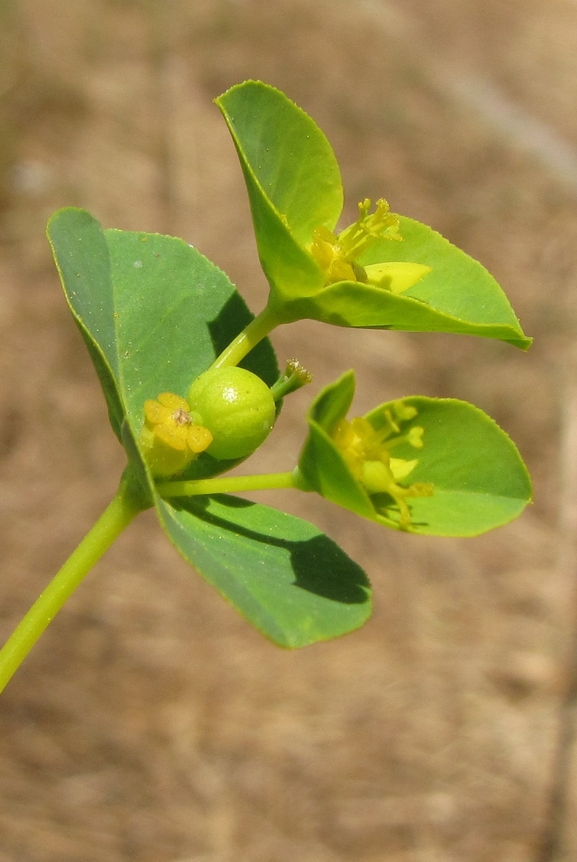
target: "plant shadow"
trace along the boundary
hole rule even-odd
[[[294,586],[333,601],[345,604],[362,604],[370,601],[370,583],[363,569],[354,561],[333,541],[320,531],[310,538],[301,541],[288,539],[258,531],[246,523],[248,511],[263,505],[228,495],[214,495],[170,503],[174,508],[187,511],[220,530],[232,533],[252,542],[284,549],[289,552],[295,578]],[[267,513],[279,513],[279,532],[283,531],[281,522],[289,517],[292,522],[301,520],[267,506]],[[230,519],[209,510],[212,501],[230,511]],[[238,518],[239,510],[244,510],[244,517]]]

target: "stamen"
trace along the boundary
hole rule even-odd
[[[358,220],[336,236],[324,226],[316,228],[313,232],[313,238],[307,248],[325,275],[327,285],[346,280],[367,282],[367,275],[364,269],[356,262],[357,258],[379,239],[401,240],[398,217],[390,212],[388,202],[384,199],[378,199],[374,213],[370,214],[371,200],[367,198],[358,204],[359,214]]]
[[[417,459],[410,460],[391,457],[390,450],[401,444],[408,444],[415,448],[422,448],[424,429],[420,426],[410,426],[403,434],[403,426],[417,415],[417,408],[399,401],[381,410],[382,427],[376,428],[365,417],[358,417],[351,420],[344,419],[339,422],[333,433],[333,440],[346,462],[352,474],[363,486],[371,499],[376,512],[388,518],[392,499],[398,508],[400,517],[397,523],[402,530],[410,527],[410,508],[405,498],[421,496],[430,496],[433,492],[433,486],[425,483],[414,483],[406,487],[398,484],[408,477],[418,463]]]
[[[193,422],[190,414],[184,408],[180,407],[172,415],[172,420],[176,425],[180,426],[189,425]]]

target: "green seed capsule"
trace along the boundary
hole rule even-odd
[[[206,451],[216,458],[224,460],[246,457],[259,447],[271,431],[275,421],[276,407],[271,391],[261,378],[244,369],[234,366],[207,371],[194,381],[189,391],[187,400],[193,413],[198,415],[198,423],[207,428],[213,436],[213,441]]]

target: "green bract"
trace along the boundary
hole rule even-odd
[[[530,344],[501,288],[484,267],[428,227],[408,219],[399,218],[396,238],[394,227],[380,222],[383,232],[370,247],[360,251],[353,261],[356,280],[330,281],[319,262],[323,257],[314,247],[335,230],[344,205],[340,170],[328,141],[309,116],[275,88],[253,80],[233,87],[216,100],[227,122],[237,150],[248,191],[260,260],[270,285],[269,307],[279,323],[309,318],[340,326],[383,328],[416,331],[439,331],[465,333],[500,339],[526,349]],[[379,277],[366,277],[367,267],[384,266]],[[334,237],[338,243],[351,238],[347,228]],[[369,222],[369,232],[375,227]]]
[[[531,499],[531,483],[525,466],[513,442],[486,414],[469,404],[458,400],[412,397],[380,405],[361,419],[345,420],[354,396],[355,381],[353,372],[349,372],[321,392],[313,404],[308,417],[309,435],[301,455],[299,467],[305,487],[362,516],[397,529],[444,536],[473,536],[502,525],[518,516]]]
[[[196,421],[211,432],[213,440],[206,451],[217,459],[234,459],[246,457],[257,449],[268,436],[273,427],[276,414],[276,405],[270,389],[260,378],[251,372],[239,367],[226,367],[209,370],[194,381],[189,391],[188,400],[191,411],[197,415]]]

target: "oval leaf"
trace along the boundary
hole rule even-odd
[[[343,195],[339,166],[326,138],[310,117],[278,90],[261,82],[249,81],[234,87],[215,100],[229,127],[240,161],[248,191],[260,261],[271,286],[271,299],[281,304],[289,297],[311,294],[322,287],[324,276],[303,247],[311,240],[313,230],[321,224],[332,230],[342,211]]]
[[[388,316],[387,328],[414,331],[441,331],[480,335],[505,341],[526,350],[531,344],[531,339],[524,335],[517,318],[505,294],[497,282],[482,265],[429,227],[411,219],[400,216],[400,233],[403,238],[403,243],[378,242],[359,260],[361,264],[366,265],[401,259],[406,262],[420,263],[431,267],[432,271],[405,292],[388,303],[383,297],[383,309]],[[354,300],[350,289],[328,299],[334,311],[338,303],[345,311],[349,302],[352,315],[362,313],[362,299]],[[367,294],[364,300],[367,307],[366,317],[378,315],[378,297]]]
[[[253,625],[276,644],[286,648],[295,648],[330,639],[358,629],[371,614],[371,590],[365,574],[338,546],[311,524],[271,508],[229,496],[213,496],[188,499],[179,506],[159,499],[157,508],[163,527],[182,555]]]
[[[402,399],[403,405],[416,408],[417,414],[406,426],[407,432],[412,425],[424,428],[422,449],[417,449],[405,444],[394,448],[394,457],[410,460],[417,457],[418,461],[407,483],[433,483],[433,496],[417,497],[409,500],[412,520],[411,532],[444,536],[474,536],[498,527],[518,517],[531,500],[532,492],[528,471],[515,445],[506,433],[485,413],[471,404],[453,399],[438,399],[417,396]],[[378,416],[385,404],[366,416],[371,423],[378,423]]]
[[[250,195],[257,191],[268,199],[277,213],[281,214],[295,239],[302,244],[309,243],[314,229],[322,225],[331,230],[335,227],[343,206],[342,182],[339,167],[332,149],[324,134],[307,114],[278,90],[261,82],[248,81],[233,87],[215,100],[222,112],[231,133],[248,182]]]
[[[349,371],[323,389],[311,406],[307,419],[309,427],[309,433],[299,459],[299,470],[307,490],[312,490],[331,502],[348,509],[359,516],[374,520],[374,509],[367,494],[351,473],[349,468],[334,443],[331,437],[338,424],[346,415],[351,405],[355,389],[355,372]]]
[[[47,233],[68,305],[86,344],[100,380],[108,408],[110,421],[116,436],[120,439],[125,412],[120,391],[120,378],[119,357],[116,345],[114,291],[111,274],[108,248],[101,226],[94,217],[84,210],[68,208],[56,212],[50,219],[47,226]]]

